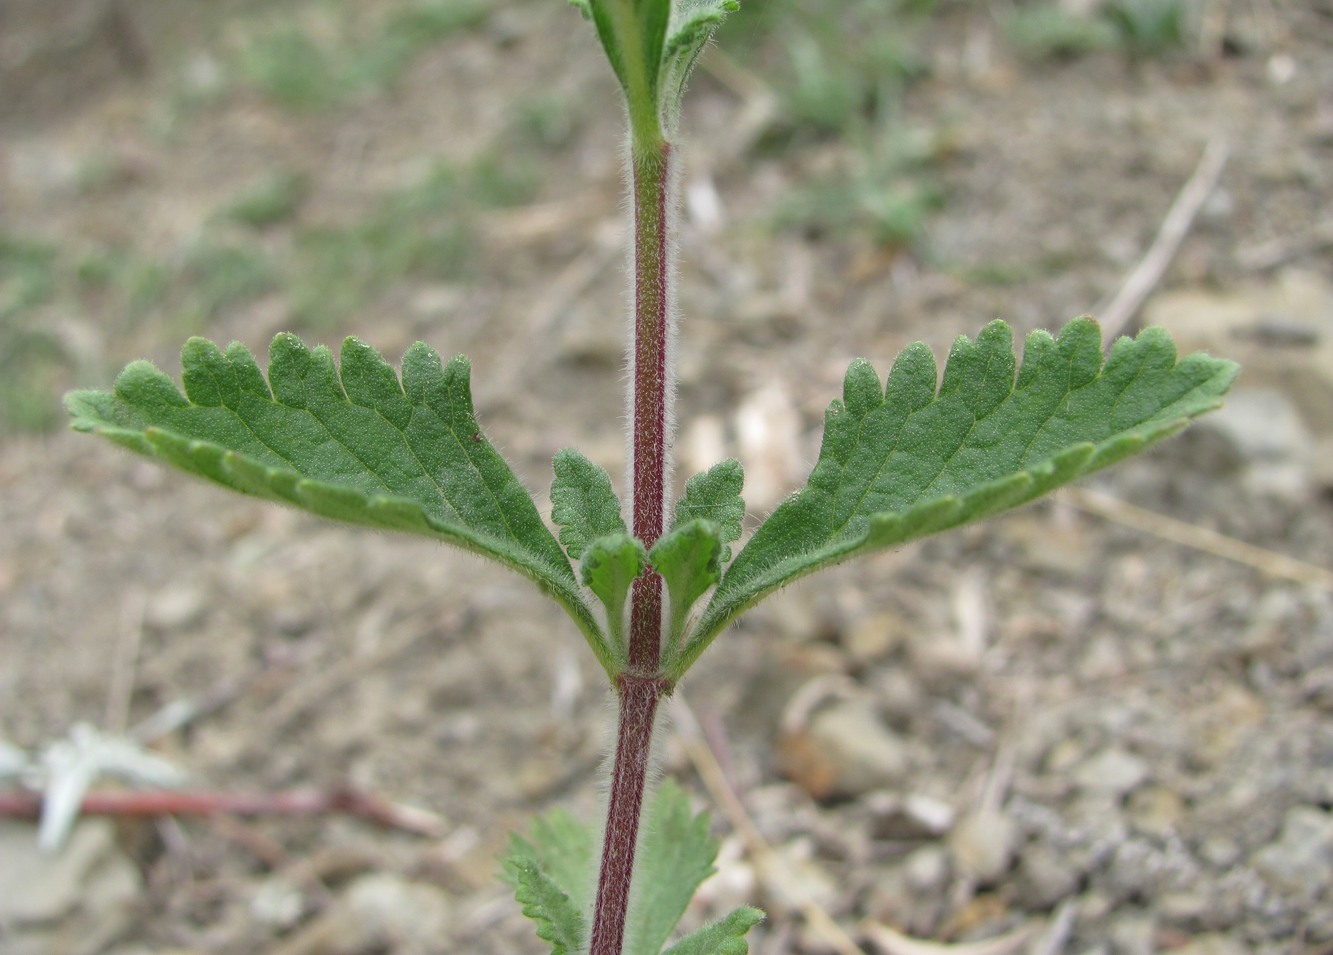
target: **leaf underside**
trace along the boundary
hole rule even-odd
[[[1067,324],[1057,339],[1042,331],[1027,336],[1021,369],[1016,366],[1011,329],[999,320],[988,325],[974,342],[962,337],[954,345],[937,389],[936,362],[925,344],[912,345],[898,357],[885,385],[866,361],[854,361],[845,376],[843,397],[829,405],[820,456],[806,486],[776,509],[727,568],[669,677],[678,678],[719,631],[766,594],[815,570],[1009,509],[1119,460],[1179,431],[1189,420],[1218,406],[1238,369],[1234,363],[1197,353],[1177,362],[1175,347],[1165,330],[1148,328],[1135,339],[1119,338],[1103,364],[1099,326],[1082,317]]]
[[[172,380],[148,362],[133,362],[118,377],[114,392],[80,391],[66,397],[75,429],[101,435],[132,450],[240,492],[301,507],[321,516],[373,527],[432,536],[496,560],[534,580],[571,614],[604,665],[611,666],[610,646],[584,598],[573,569],[529,495],[481,431],[472,409],[469,362],[460,355],[443,366],[437,352],[419,342],[403,358],[401,379],[376,351],[354,338],[345,340],[338,367],[327,347],[309,349],[297,337],[282,333],[272,341],[267,382],[250,351],[235,342],[223,353],[210,341],[193,337],[182,352],[184,395]]]
[[[615,655],[616,673],[621,671],[627,655],[627,644],[624,638],[625,607],[630,587],[646,568],[647,556],[642,542],[623,532],[596,539],[586,550],[580,568],[582,581],[604,605]]]

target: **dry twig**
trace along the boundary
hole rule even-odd
[[[1138,507],[1103,493],[1086,488],[1070,487],[1062,491],[1064,498],[1081,510],[1172,542],[1246,565],[1270,576],[1333,591],[1333,571],[1326,568],[1241,541],[1229,536]]]
[[[143,818],[186,815],[195,816],[232,815],[236,816],[345,814],[383,826],[428,836],[439,835],[442,824],[438,816],[425,810],[399,805],[368,794],[349,789],[335,789],[327,791],[291,791],[271,793],[232,793],[168,790],[146,791],[118,790],[86,793],[80,807],[80,814]],[[38,818],[42,809],[42,794],[30,792],[0,793],[0,817]]]
[[[864,951],[821,905],[799,891],[793,891],[785,878],[782,864],[750,817],[706,740],[697,719],[678,689],[671,698],[673,720],[687,754],[711,796],[741,838],[752,861],[759,879],[780,897],[792,900],[809,927],[832,949],[840,955],[865,955]]]
[[[1152,244],[1128,276],[1118,292],[1109,302],[1096,310],[1107,341],[1112,342],[1120,335],[1142,306],[1150,292],[1160,281],[1202,206],[1216,184],[1228,157],[1229,148],[1221,138],[1214,138],[1208,144],[1192,175],[1182,188],[1164,219]]]

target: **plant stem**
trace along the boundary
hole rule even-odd
[[[665,680],[626,674],[619,681],[619,729],[612,776],[607,821],[589,955],[619,955],[623,941],[643,799],[645,791],[651,741],[658,703],[666,685]]]
[[[632,426],[633,534],[650,549],[664,531],[672,379],[670,372],[671,327],[671,145],[659,136],[644,144],[637,128],[631,150],[634,229],[634,321],[632,350]],[[663,584],[659,575],[650,571],[634,583],[631,592],[628,670],[618,679],[619,727],[589,955],[619,955],[622,947],[654,724],[659,700],[672,686],[660,673]]]

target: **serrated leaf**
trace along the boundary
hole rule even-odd
[[[551,944],[552,955],[576,955],[582,947],[586,933],[584,917],[571,899],[533,859],[524,855],[513,855],[504,862],[504,877],[514,888],[516,897],[524,915],[535,923],[537,936]]]
[[[118,377],[114,393],[81,390],[66,397],[75,429],[99,434],[135,451],[243,493],[290,504],[335,520],[432,536],[496,560],[534,580],[569,612],[610,674],[614,675],[612,649],[584,598],[573,569],[524,488],[478,427],[472,407],[469,362],[460,355],[443,366],[437,352],[419,342],[404,355],[401,379],[376,351],[354,338],[344,341],[339,368],[327,348],[308,349],[297,337],[284,334],[273,339],[267,382],[250,351],[235,342],[224,353],[208,340],[192,338],[182,352],[184,395],[167,376],[148,362],[133,362]]]
[[[731,558],[731,549],[728,545],[741,537],[745,506],[741,494],[743,483],[743,468],[737,459],[728,459],[715,465],[707,471],[693,476],[686,483],[684,494],[675,507],[673,527],[679,527],[698,519],[710,521],[717,526],[723,547],[720,553],[720,560],[725,565]]]
[[[595,844],[592,831],[566,810],[556,809],[533,819],[529,839],[512,834],[508,854],[502,862],[502,877],[512,886],[525,915],[536,922],[538,936],[553,944],[553,954],[581,952],[586,939],[586,919],[590,912],[595,881]]]
[[[935,361],[926,345],[914,344],[900,355],[883,389],[871,365],[858,360],[847,370],[843,398],[828,407],[820,456],[806,486],[776,509],[727,568],[670,678],[677,679],[724,626],[766,594],[817,569],[1011,508],[1174,434],[1195,417],[1218,406],[1238,369],[1234,363],[1197,353],[1177,362],[1175,348],[1165,330],[1153,329],[1117,341],[1103,363],[1099,327],[1089,318],[1070,321],[1057,340],[1044,331],[1029,334],[1016,380],[1011,330],[1002,321],[989,324],[975,342],[963,337],[955,343],[937,390]]]
[[[581,565],[582,580],[604,605],[619,673],[627,645],[624,635],[625,605],[630,586],[647,568],[647,555],[642,541],[622,532],[599,538],[591,543],[585,551]]]
[[[720,579],[722,543],[718,525],[708,520],[697,519],[675,527],[655,544],[649,555],[649,562],[666,583],[670,599],[670,623],[667,642],[663,652],[664,666],[668,667],[679,647],[688,613],[698,599]]]
[[[610,63],[629,100],[632,115],[641,107],[654,112],[649,121],[664,123],[667,133],[674,132],[678,122],[680,102],[689,75],[706,44],[728,13],[739,9],[739,0],[569,0],[593,24]]]
[[[627,924],[624,955],[658,955],[683,914],[699,885],[713,873],[718,846],[709,834],[708,813],[693,814],[687,793],[669,778],[660,787],[646,813],[635,867],[633,900]]]
[[[674,129],[677,125],[681,99],[689,76],[707,43],[728,14],[740,8],[739,0],[673,0],[670,20],[662,53],[660,85],[665,118],[669,129]]]
[[[566,809],[556,808],[533,819],[528,839],[516,834],[510,836],[509,852],[505,862],[505,874],[508,881],[508,862],[516,858],[525,858],[533,862],[570,901],[576,912],[585,913],[590,912],[595,881],[596,848],[593,831]]]
[[[764,919],[764,913],[756,908],[743,907],[732,911],[724,918],[704,926],[690,934],[666,951],[662,955],[748,955],[749,947],[744,937],[749,930]]]
[[[553,462],[555,477],[551,490],[552,519],[561,528],[559,538],[572,559],[578,560],[588,545],[598,538],[626,531],[620,504],[606,471],[575,450],[566,449],[557,453]]]

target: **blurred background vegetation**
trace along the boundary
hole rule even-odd
[[[62,421],[58,397],[69,386],[103,384],[114,370],[104,358],[106,342],[217,333],[221,320],[259,309],[285,328],[325,334],[355,319],[370,320],[403,283],[460,283],[489,265],[478,260],[478,223],[485,215],[559,195],[557,155],[578,164],[578,140],[589,124],[589,103],[555,84],[515,87],[493,137],[463,158],[427,157],[410,181],[363,183],[354,193],[325,176],[328,154],[308,147],[349,148],[338,140],[354,124],[372,126],[431,60],[466,55],[461,38],[505,46],[515,19],[561,0],[305,0],[193,3],[185,13],[119,0],[8,0],[0,27],[0,142],[10,143],[9,177],[0,177],[0,433],[42,431]],[[914,86],[931,74],[922,39],[936,19],[965,12],[993,19],[1012,55],[1032,65],[1089,56],[1117,56],[1130,61],[1170,56],[1189,41],[1184,0],[1118,0],[1082,6],[1045,0],[975,4],[951,0],[745,0],[745,11],[723,30],[723,56],[737,69],[763,76],[778,98],[775,117],[751,148],[806,170],[801,185],[753,226],[921,252],[931,216],[950,200],[934,169],[953,147],[948,117],[915,120],[904,107]],[[210,124],[215,163],[184,228],[137,227],[138,206],[122,197],[153,189],[163,167],[194,162],[201,128]],[[257,163],[221,159],[248,123],[295,129],[305,146]],[[117,131],[101,139],[88,123],[113,123]],[[96,217],[120,219],[115,227],[88,223]]]

